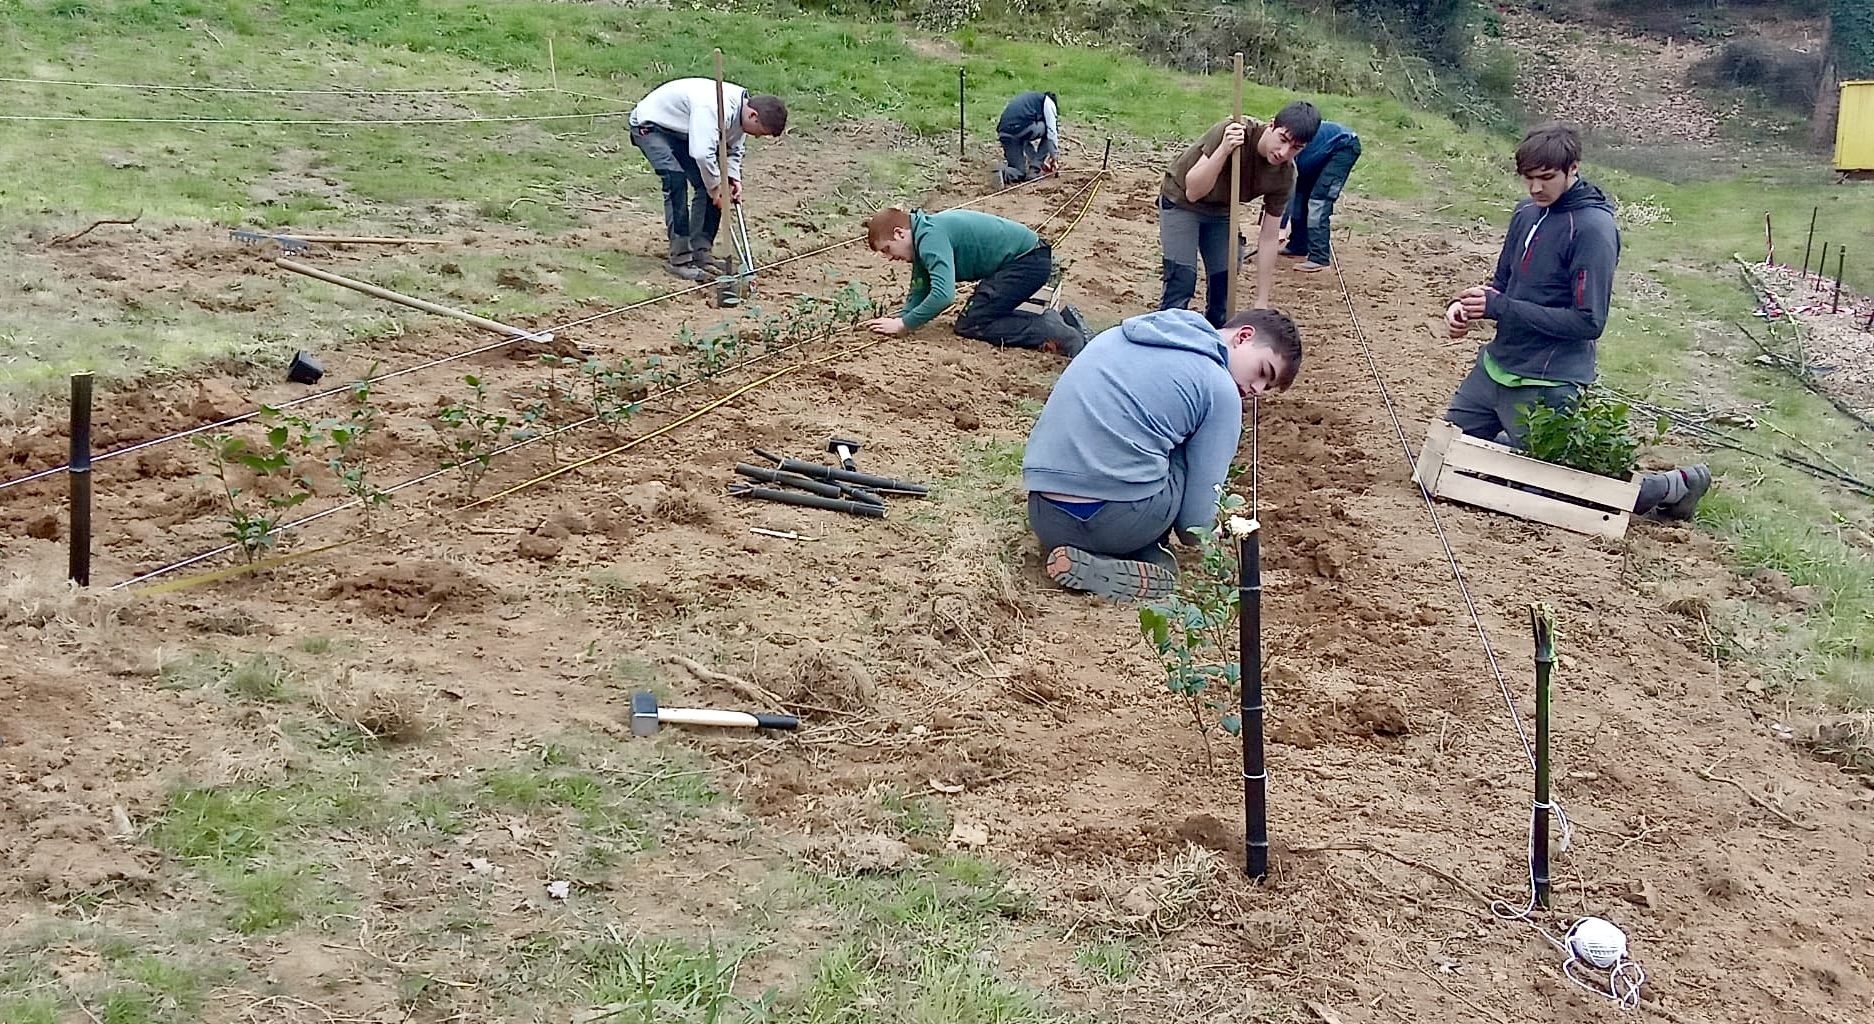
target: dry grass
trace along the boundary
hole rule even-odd
[[[352,729],[370,742],[388,745],[406,745],[420,742],[441,726],[430,701],[406,680],[399,677],[359,670],[349,664],[341,669],[337,679],[316,689],[312,699],[313,706],[327,719],[338,725]]]

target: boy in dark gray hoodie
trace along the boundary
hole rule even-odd
[[[1491,283],[1465,289],[1447,306],[1446,323],[1451,338],[1462,338],[1475,320],[1496,320],[1496,336],[1479,351],[1477,362],[1454,396],[1444,418],[1469,435],[1522,447],[1521,411],[1533,403],[1567,409],[1596,377],[1597,342],[1606,325],[1620,243],[1612,199],[1579,176],[1580,140],[1572,126],[1550,123],[1529,131],[1516,151],[1517,167],[1531,198],[1515,208]],[[1711,483],[1709,468],[1701,464],[1643,476],[1634,511],[1672,519],[1689,519]]]
[[[1192,310],[1166,310],[1133,317],[1093,338],[1060,376],[1034,427],[1022,462],[1030,525],[1042,545],[1047,576],[1063,586],[1119,601],[1156,600],[1172,592],[1177,565],[1165,544],[1171,531],[1210,529],[1215,521],[1220,490],[1239,447],[1245,397],[1288,389],[1298,371],[1302,354],[1298,330],[1288,317],[1274,310],[1251,308],[1217,329]]]

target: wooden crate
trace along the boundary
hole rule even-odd
[[[1624,536],[1639,489],[1638,479],[1617,480],[1537,460],[1505,446],[1464,435],[1454,424],[1439,422],[1431,425],[1413,479],[1436,497],[1477,506],[1590,535],[1619,539]],[[1551,495],[1566,495],[1571,501]]]
[[[1018,311],[1023,311],[1038,314],[1044,312],[1051,307],[1058,308],[1063,297],[1056,286],[1043,285],[1034,295],[1017,307]]]

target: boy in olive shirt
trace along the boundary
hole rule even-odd
[[[1245,203],[1263,200],[1256,251],[1257,287],[1254,308],[1268,308],[1280,220],[1295,187],[1294,156],[1312,140],[1322,119],[1313,104],[1297,100],[1284,107],[1268,125],[1251,118],[1221,121],[1175,160],[1165,175],[1159,199],[1164,288],[1158,310],[1186,308],[1196,292],[1198,258],[1202,256],[1207,282],[1205,317],[1215,327],[1225,323],[1229,276],[1234,270],[1234,240],[1228,239],[1230,189],[1229,168],[1233,151],[1246,146],[1240,169],[1240,200]]]
[[[1073,357],[1091,335],[1074,306],[1037,313],[1017,309],[1048,281],[1052,270],[1051,247],[1027,226],[994,215],[961,209],[930,214],[888,207],[867,220],[867,239],[871,249],[893,260],[912,263],[910,297],[898,315],[871,320],[864,325],[877,333],[895,335],[922,327],[955,301],[957,281],[980,281],[954,327],[957,334],[999,346],[1028,348]]]

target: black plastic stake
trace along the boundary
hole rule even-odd
[[[1817,218],[1819,214],[1819,207],[1813,207],[1812,212],[1812,217],[1804,249],[1804,256],[1801,273],[1806,277]]]
[[[1112,140],[1110,137],[1105,140],[1105,145],[1102,160],[1102,170],[1108,169]]]
[[[884,506],[858,501],[836,499],[781,489],[737,485],[730,488],[728,493],[732,496],[837,511],[869,518],[884,518],[886,513]]]
[[[88,371],[71,375],[70,452],[68,471],[70,483],[70,523],[69,574],[71,580],[81,586],[89,586],[92,497],[91,441],[93,377]]]
[[[1260,883],[1267,877],[1269,854],[1266,806],[1267,775],[1264,754],[1264,700],[1262,688],[1260,530],[1256,528],[1239,542],[1239,572],[1240,730],[1243,752],[1246,826],[1245,841],[1247,876]]]
[[[1536,681],[1535,688],[1535,792],[1530,843],[1532,884],[1535,904],[1545,909],[1550,906],[1551,885],[1549,855],[1551,765],[1550,760],[1550,721],[1551,675],[1555,657],[1552,619],[1547,609],[1539,605],[1531,605],[1531,617],[1534,636]]]
[[[963,157],[965,153],[965,71],[961,66],[958,70],[959,94],[959,158]]]
[[[1837,272],[1831,306],[1831,313],[1839,313],[1839,302],[1842,280],[1845,270],[1845,245],[1837,249]]]
[[[1821,256],[1816,267],[1816,273],[1813,287],[1818,289],[1821,283],[1828,253],[1830,243],[1825,241],[1821,251]]]

